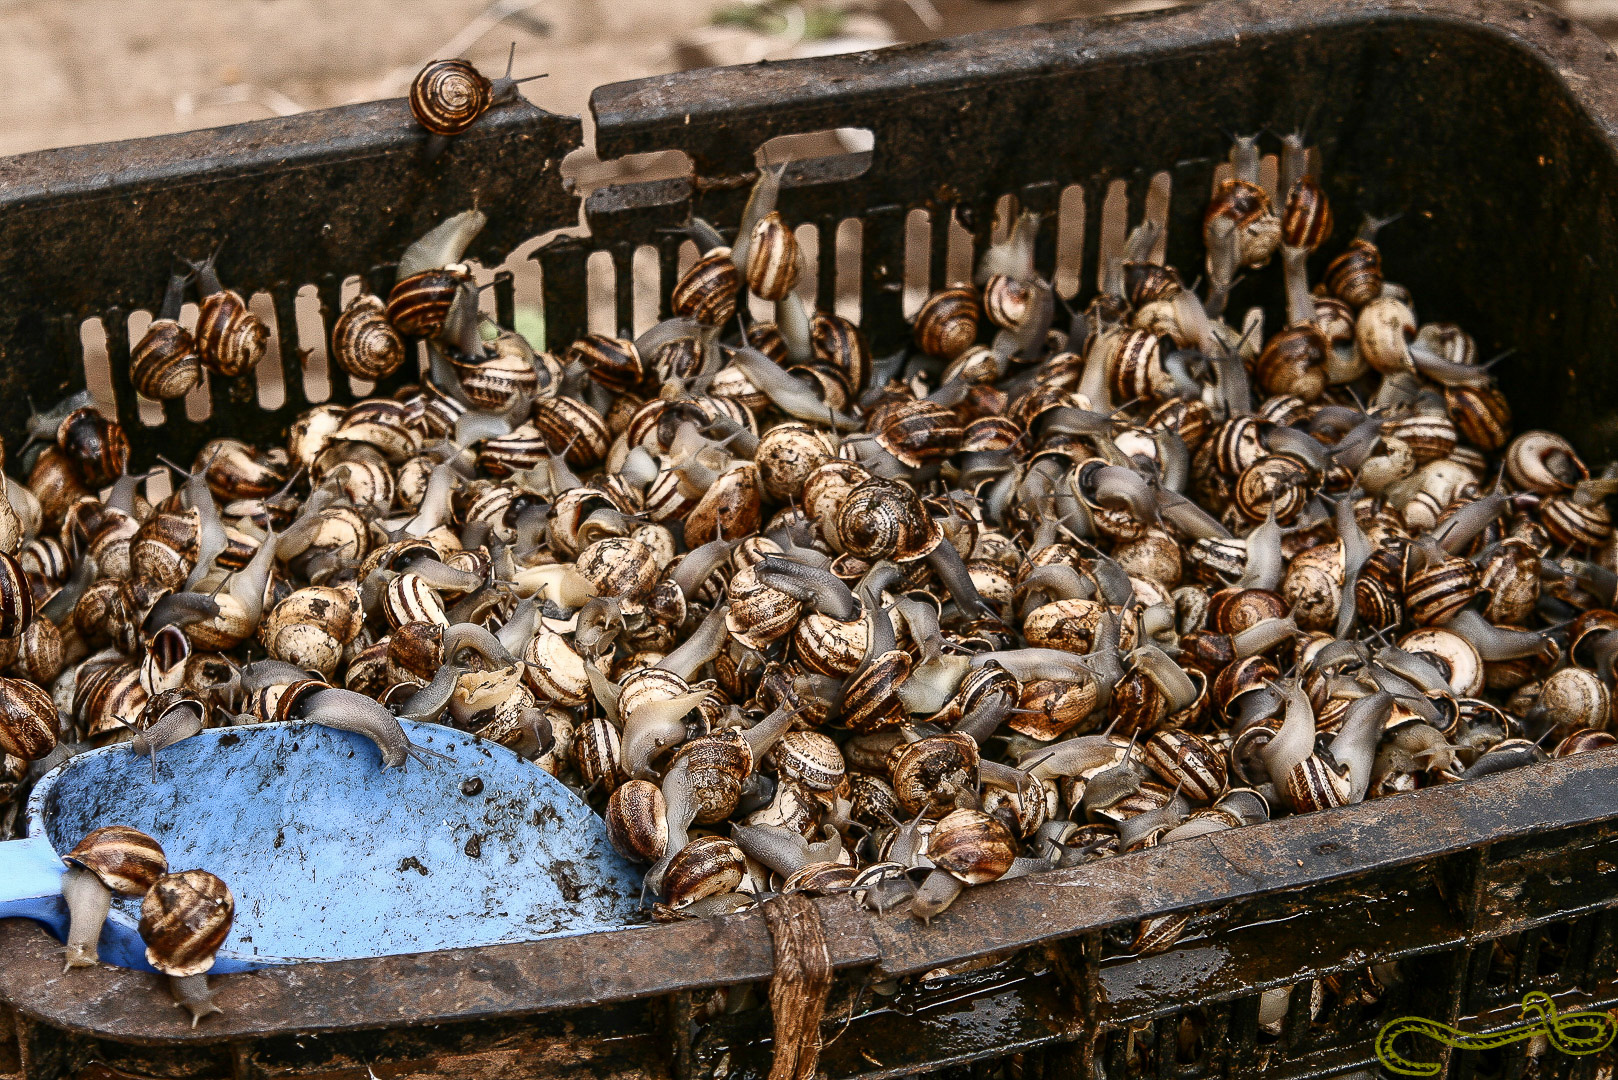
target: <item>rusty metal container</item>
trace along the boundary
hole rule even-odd
[[[755,173],[754,149],[773,137],[838,128],[869,130],[873,149],[793,162],[780,203],[789,221],[815,225],[819,301],[837,303],[839,247],[858,252],[858,314],[879,355],[902,338],[906,287],[943,284],[951,242],[983,247],[1000,196],[1048,213],[1037,261],[1050,274],[1062,249],[1081,304],[1093,290],[1100,252],[1149,211],[1168,221],[1170,264],[1200,266],[1199,219],[1230,130],[1283,130],[1309,119],[1339,221],[1402,212],[1381,238],[1387,264],[1429,317],[1463,322],[1485,350],[1518,349],[1499,375],[1523,425],[1555,427],[1599,459],[1618,451],[1618,59],[1604,42],[1545,8],[1512,0],[1232,0],[1173,13],[1033,27],[868,54],[680,74],[605,87],[591,99],[603,159],[676,148],[690,156],[687,177],[599,188],[583,204],[588,237],[554,234],[536,248],[544,295],[517,297],[509,275],[495,289],[498,318],[509,325],[516,301],[542,302],[553,348],[586,327],[590,255],[606,252],[613,280],[600,298],[627,327],[638,295],[631,264],[648,245],[666,298],[690,214],[733,228]],[[1514,1024],[1524,991],[1545,990],[1565,1010],[1618,1004],[1618,754],[1603,752],[975,889],[930,926],[867,914],[844,895],[815,901],[835,975],[822,1022],[825,1076],[1289,1078],[1374,1075],[1373,1036],[1385,1020],[1410,1013],[1490,1031]],[[524,241],[579,223],[579,199],[562,179],[562,159],[581,144],[581,121],[518,105],[491,114],[432,165],[400,100],[157,139],[43,152],[0,161],[0,433],[14,446],[29,409],[84,386],[82,335],[104,333],[118,409],[143,464],[159,451],[184,459],[214,430],[273,440],[309,401],[304,375],[351,274],[385,293],[394,256],[429,224],[476,201],[491,217],[471,256],[496,266]],[[31,923],[0,922],[0,994],[15,1037],[0,1036],[0,1075],[113,1077],[512,1076],[759,1077],[770,1071],[772,937],[758,913],[535,943],[261,971],[218,979],[224,1014],[191,1031],[148,975],[106,968],[61,978],[55,943]],[[126,378],[131,312],[156,310],[173,251],[207,251],[228,234],[222,275],[273,313],[285,390],[278,408],[262,408],[254,381],[214,382],[206,400],[143,417]],[[1612,1056],[1568,1057],[1522,1041],[1485,1054],[1432,1048],[1453,1077],[1612,1076]],[[1141,919],[1185,917],[1180,943],[1156,956],[1128,951]],[[1281,1017],[1261,1016],[1267,990],[1295,988]]]

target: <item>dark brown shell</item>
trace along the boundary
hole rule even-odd
[[[729,247],[719,247],[712,250],[697,260],[686,272],[675,286],[671,295],[671,308],[675,316],[690,318],[707,326],[724,326],[734,317],[741,283],[741,276],[733,261]]]
[[[1460,434],[1472,445],[1486,452],[1498,451],[1510,441],[1512,427],[1512,414],[1508,401],[1497,388],[1449,387],[1444,390],[1450,417]]]
[[[954,454],[959,446],[962,436],[962,427],[955,411],[939,403],[923,399],[906,402],[872,415],[872,419],[877,425],[870,428],[877,443],[909,468],[919,468]]]
[[[456,58],[430,61],[418,73],[410,86],[409,103],[412,114],[421,126],[435,135],[452,136],[468,129],[490,105],[492,100],[492,84],[468,61]]]
[[[1306,176],[1296,180],[1288,194],[1282,220],[1282,240],[1285,245],[1313,252],[1331,236],[1334,223],[1329,200],[1324,192],[1313,180]]]
[[[457,267],[427,269],[400,280],[390,292],[386,307],[386,319],[400,334],[433,339],[440,333],[458,292],[472,283],[471,275]]]
[[[1424,567],[1406,578],[1403,600],[1413,621],[1422,626],[1439,624],[1467,605],[1478,592],[1480,576],[1477,566],[1464,557],[1450,556],[1437,561],[1429,560]]]
[[[608,801],[605,817],[609,842],[624,857],[646,863],[654,862],[664,855],[667,843],[666,804],[660,789],[649,781],[636,779],[623,784],[614,790]]]
[[[589,334],[574,342],[566,356],[567,363],[583,363],[589,377],[606,388],[618,393],[626,393],[641,383],[645,373],[642,359],[632,341],[598,334]]]
[[[182,398],[200,383],[202,368],[195,341],[190,331],[174,319],[157,319],[152,322],[139,342],[132,348],[130,358],[130,379],[137,392],[153,400],[170,400]]]
[[[235,900],[229,888],[222,880],[204,870],[188,870],[181,873],[165,875],[154,883],[142,902],[139,932],[146,945],[146,960],[159,971],[172,976],[185,977],[203,974],[212,966],[215,954],[227,937],[234,918]]]
[[[605,457],[612,438],[604,418],[588,404],[569,397],[559,397],[536,402],[533,408],[532,422],[551,452],[561,453],[565,450],[565,461],[574,468],[590,468],[600,463]]]
[[[1032,679],[1021,685],[1017,706],[1019,711],[1007,719],[1007,726],[1013,730],[1040,741],[1052,741],[1071,731],[1094,712],[1098,698],[1098,691],[1094,680],[1070,680]]]
[[[1204,222],[1204,241],[1211,247],[1215,245],[1211,225],[1217,217],[1227,217],[1236,226],[1241,264],[1251,268],[1261,266],[1271,258],[1281,239],[1281,223],[1265,190],[1256,184],[1236,178],[1227,178],[1219,183],[1205,213]]]
[[[1380,252],[1376,245],[1356,237],[1345,251],[1336,257],[1327,265],[1323,277],[1327,289],[1339,299],[1357,309],[1382,295],[1383,276]]]
[[[1142,754],[1145,765],[1171,786],[1179,786],[1187,798],[1195,802],[1212,802],[1228,787],[1228,774],[1225,753],[1202,736],[1183,730],[1169,730],[1154,733],[1143,745]]]
[[[1269,590],[1230,588],[1218,591],[1210,598],[1207,619],[1212,629],[1221,634],[1234,635],[1255,625],[1264,619],[1285,617],[1289,610],[1288,602],[1279,594]]]
[[[349,302],[333,326],[331,334],[332,357],[344,371],[357,378],[374,381],[393,373],[404,361],[406,350],[402,337],[387,318],[385,305],[378,296],[362,293]]]
[[[902,562],[925,557],[942,541],[942,533],[911,487],[891,481],[873,478],[851,491],[837,512],[836,529],[843,547],[848,553],[870,561],[887,558]]]
[[[949,360],[956,359],[977,341],[981,311],[975,288],[962,283],[939,291],[928,297],[916,314],[913,333],[916,344],[925,352]]]
[[[752,461],[740,460],[728,465],[687,515],[684,524],[684,537],[687,547],[692,549],[717,539],[735,540],[759,531],[762,514],[762,487],[757,466]]]
[[[0,551],[0,639],[10,640],[20,637],[34,621],[35,607],[33,592],[28,582],[26,573],[16,559],[10,555]]]
[[[681,745],[675,755],[675,761],[686,760],[696,807],[695,824],[708,825],[724,820],[735,810],[742,788],[753,767],[752,753],[735,728],[724,732],[700,736]]]
[[[818,310],[811,319],[811,339],[816,361],[835,367],[844,374],[853,393],[857,396],[867,388],[870,379],[872,360],[868,344],[858,327],[843,317]]]
[[[58,426],[56,437],[58,445],[77,470],[84,483],[92,490],[108,486],[126,470],[130,454],[130,445],[126,434],[120,424],[105,417],[92,406],[85,406],[69,414]]]
[[[90,871],[110,890],[123,895],[142,896],[168,871],[167,859],[160,844],[152,837],[134,828],[116,825],[99,828],[85,835],[71,851],[61,857],[64,863]]]
[[[1309,403],[1317,401],[1325,390],[1327,379],[1325,366],[1330,347],[1321,331],[1312,322],[1286,328],[1270,338],[1255,364],[1255,374],[1265,392],[1274,395],[1294,395]]]
[[[222,290],[202,299],[195,338],[199,356],[204,367],[224,377],[235,377],[253,369],[262,361],[268,351],[269,329],[249,308],[238,292]]]
[[[30,680],[0,677],[0,751],[25,761],[39,760],[49,754],[57,745],[59,720],[56,705],[49,691]]]
[[[862,734],[900,725],[905,719],[905,714],[896,692],[912,671],[911,655],[901,650],[893,650],[876,657],[867,668],[846,685],[843,720],[850,729]]]
[[[1289,454],[1273,454],[1260,459],[1242,471],[1237,480],[1234,491],[1234,504],[1243,517],[1254,523],[1264,522],[1273,509],[1277,523],[1290,524],[1307,502],[1313,487],[1308,466],[1301,460]]]

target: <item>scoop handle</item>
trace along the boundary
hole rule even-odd
[[[61,878],[66,869],[45,835],[35,835],[24,839],[0,843],[0,917],[26,917],[46,922],[59,930],[65,919],[65,909],[61,897]]]

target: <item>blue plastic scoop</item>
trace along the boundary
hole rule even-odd
[[[120,743],[77,756],[39,780],[28,804],[28,838],[0,845],[0,915],[36,918],[64,938],[68,915],[59,894],[63,854],[95,827],[126,824],[150,834],[163,845],[171,871],[204,868],[226,881],[236,897],[236,919],[212,971],[224,973],[307,960],[338,960],[537,940],[629,925],[639,902],[641,873],[610,848],[603,821],[556,779],[500,745],[449,728],[403,721],[409,738],[451,759],[382,770],[377,746],[360,735],[304,723],[272,723],[206,730],[159,752],[155,783],[147,760]],[[118,896],[102,933],[99,954],[104,963],[149,970],[137,929],[140,898]]]

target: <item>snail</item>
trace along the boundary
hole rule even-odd
[[[130,380],[138,393],[155,400],[171,400],[183,398],[201,382],[202,363],[193,334],[178,322],[186,291],[194,277],[194,273],[171,275],[159,313],[130,354]]]
[[[206,1016],[223,1011],[211,998],[206,974],[230,930],[235,915],[235,900],[228,886],[217,877],[203,870],[190,870],[158,876],[142,900],[139,933],[146,945],[146,960],[166,977],[176,1004],[190,1012],[193,1029]]]
[[[269,329],[248,307],[241,295],[222,286],[215,265],[219,253],[217,249],[202,261],[190,264],[195,273],[200,307],[195,343],[202,366],[214,373],[227,378],[241,375],[255,368],[268,352]]]
[[[430,133],[427,160],[432,161],[447,147],[449,138],[467,130],[488,110],[518,100],[517,88],[521,83],[545,77],[544,74],[515,79],[510,76],[516,50],[513,42],[505,74],[494,80],[487,79],[470,62],[460,59],[433,60],[427,63],[413,79],[408,96],[411,113],[420,125]]]
[[[62,896],[70,911],[64,971],[97,965],[97,944],[114,894],[144,896],[168,871],[167,860],[159,843],[147,834],[126,826],[107,826],[88,832],[62,860],[69,868],[62,878]]]
[[[426,765],[431,765],[431,758],[448,761],[453,757],[411,742],[396,717],[374,700],[346,689],[326,688],[312,692],[301,706],[296,719],[363,735],[375,743],[381,755],[381,768],[404,767],[408,758],[414,758]]]

